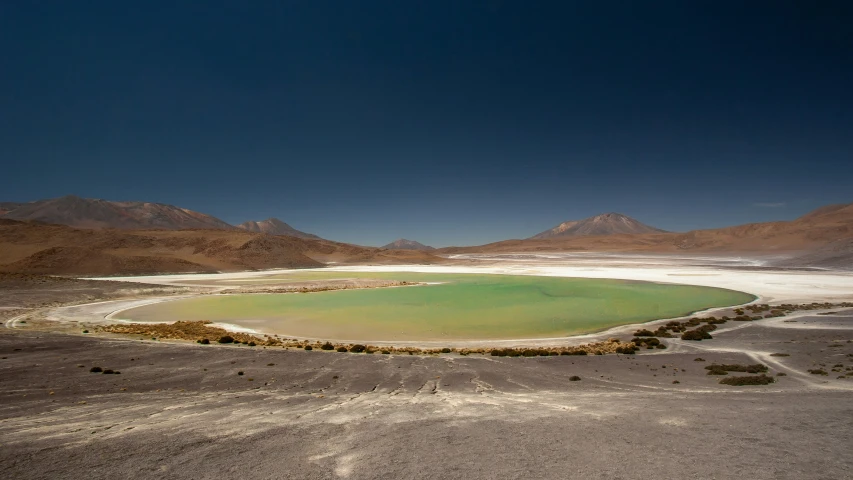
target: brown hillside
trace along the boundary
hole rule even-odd
[[[61,225],[53,225],[0,219],[0,271],[48,274],[93,275],[231,271],[278,268],[319,267],[327,262],[346,263],[431,263],[442,260],[424,252],[390,252],[377,249],[321,240],[303,239],[287,236],[274,236],[237,230],[126,230],[106,229],[100,230],[78,229]]]

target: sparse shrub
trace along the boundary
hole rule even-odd
[[[441,353],[451,353],[452,351],[452,349],[447,347],[441,349]]]
[[[522,352],[522,354],[523,356],[528,357],[533,357],[538,355],[538,351],[537,350],[527,349]]]
[[[581,379],[581,377],[575,375],[570,377],[569,376],[569,381],[580,381]]]
[[[310,345],[305,345],[304,348],[305,351],[312,351],[313,349],[314,348]]]
[[[738,386],[761,385],[767,385],[775,382],[775,378],[762,374],[755,376],[734,376],[726,378],[720,380],[719,383],[725,385]]]
[[[507,353],[505,350],[499,349],[494,349],[490,352],[492,357],[493,356],[503,357],[507,355]]]
[[[254,341],[250,341],[246,344],[251,347],[257,346],[256,345],[256,343]]]
[[[507,356],[512,357],[517,357],[521,356],[521,352],[517,350],[513,349],[507,349],[506,352]]]
[[[346,352],[348,351],[346,347],[342,346],[341,346],[336,349],[337,352]],[[410,351],[409,353],[411,353]]]
[[[234,338],[228,335],[226,335],[219,338],[218,343],[223,344],[229,344],[234,342]]]
[[[367,348],[363,345],[357,344],[352,346],[349,350],[350,352],[355,353],[360,353],[365,351],[366,349]]]
[[[83,330],[82,332],[83,334],[87,334],[90,332],[87,330]],[[25,322],[20,322],[23,323]]]
[[[102,373],[105,374],[114,374],[115,372],[111,369],[104,369]]]
[[[244,374],[244,372],[242,371],[238,371],[237,374],[239,376],[243,376]]]
[[[209,345],[210,343],[209,339],[205,338],[198,340],[198,343],[204,345]]]
[[[653,337],[645,337],[641,338],[637,337],[630,340],[637,345],[645,345],[649,348],[652,348],[660,344],[660,339]]]
[[[329,342],[325,342],[327,343],[322,344],[320,348],[323,350],[333,350],[334,348],[334,346]]]
[[[383,350],[382,349],[381,354],[389,354],[392,353],[388,350]]]
[[[708,375],[724,375],[728,372],[761,373],[768,372],[768,366],[761,364],[744,365],[738,364],[713,364],[705,367],[705,369],[709,371]]]
[[[818,375],[822,375],[825,376],[829,374],[824,370],[822,369],[809,369],[808,372],[812,374]]]
[[[540,355],[538,356],[550,356],[551,353],[549,351],[545,350],[539,350],[538,354]]]
[[[93,373],[99,373],[103,372],[103,369],[101,367],[95,366],[90,368],[90,372]]]
[[[693,330],[689,330],[685,332],[681,335],[681,340],[700,341],[706,339],[712,339],[713,337],[705,331],[700,329],[695,329]]]
[[[665,349],[667,348],[665,344],[659,344],[654,348],[661,349]]]
[[[786,376],[788,375],[784,372],[779,372],[775,375],[780,376]]]
[[[640,337],[654,337],[655,333],[647,329],[643,329],[636,331],[633,336]]]

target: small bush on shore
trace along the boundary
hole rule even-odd
[[[707,339],[712,339],[713,337],[705,331],[698,329],[690,330],[685,332],[681,335],[681,339],[684,340],[695,341],[699,341]]]
[[[762,374],[755,376],[735,376],[722,379],[719,382],[720,384],[734,386],[763,385],[774,383],[775,379],[764,374]]]
[[[209,345],[210,343],[209,339],[205,338],[198,340],[198,343],[204,345]]]
[[[647,329],[642,329],[637,331],[634,334],[634,336],[639,337],[653,337],[657,334]]]
[[[335,347],[331,343],[327,342],[323,344],[322,344],[320,348],[327,351],[329,350],[333,350]]]
[[[348,351],[346,347],[342,346],[341,346],[336,349],[337,352],[346,352]]]
[[[110,369],[104,369],[102,373],[105,374],[113,374],[115,373],[114,370]]]
[[[453,350],[447,347],[446,347],[441,349],[441,353],[451,353],[452,351]]]
[[[305,351],[312,351],[313,349],[314,348],[310,345],[305,345],[304,348]]]
[[[823,375],[825,376],[829,374],[824,370],[822,369],[810,369],[807,371],[811,374],[819,375]]]
[[[581,379],[581,377],[575,375],[570,377],[569,376],[569,381],[580,381]]]
[[[95,366],[90,368],[90,372],[93,373],[99,373],[103,372],[103,369],[101,367]]]
[[[355,353],[361,353],[365,351],[366,349],[367,348],[363,345],[357,344],[352,346],[349,350],[350,352]]]
[[[234,338],[228,335],[226,335],[219,338],[218,343],[223,344],[229,344],[234,342]]]

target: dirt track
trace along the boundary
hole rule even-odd
[[[504,358],[447,355],[427,357],[172,344],[5,330],[0,338],[0,375],[4,386],[0,412],[0,475],[6,478],[504,478],[851,478],[853,474],[853,375],[840,379],[853,365],[853,311],[840,314],[749,322],[700,343],[668,339],[670,349],[632,356]],[[720,377],[706,375],[705,366],[713,362],[750,364],[763,359],[779,382],[768,386],[732,387],[717,384]],[[89,373],[92,365],[119,370],[120,376]],[[826,368],[827,376],[807,373],[814,368]],[[769,352],[788,353],[788,357],[769,357]]]

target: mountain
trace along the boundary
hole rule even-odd
[[[72,195],[22,204],[1,215],[5,219],[38,221],[45,223],[65,225],[81,228],[154,229],[176,230],[181,229],[232,229],[236,228],[223,221],[211,216],[190,210],[170,205],[145,202],[122,202],[83,198]]]
[[[558,237],[589,236],[624,234],[664,233],[665,231],[644,224],[630,217],[617,213],[606,213],[578,221],[570,221],[564,222],[551,229],[545,231],[531,237],[531,239],[546,239]]]
[[[237,228],[252,232],[256,232],[265,233],[271,235],[286,235],[301,238],[320,239],[319,236],[303,232],[296,229],[276,218],[271,218],[263,221],[248,221],[237,225]]]
[[[9,202],[0,202],[0,216],[1,216],[23,205],[23,203]]]
[[[748,224],[715,229],[697,230],[684,233],[661,232],[626,235],[601,234],[597,235],[558,235],[545,238],[534,238],[523,240],[508,240],[479,246],[463,247],[448,247],[437,250],[439,254],[483,253],[557,252],[562,251],[601,252],[696,252],[725,254],[742,253],[784,255],[790,258],[798,258],[797,265],[812,265],[839,268],[850,268],[851,248],[848,240],[853,238],[853,203],[823,207],[794,220]]]
[[[277,268],[296,268],[319,267],[328,263],[407,264],[439,263],[444,260],[426,252],[412,251],[391,251],[340,243],[319,239],[306,239],[290,236],[276,236],[236,229],[136,230],[101,229],[79,229],[63,225],[16,221],[0,217],[0,272],[75,275],[151,274],[166,273],[235,271]]]
[[[434,248],[429,246],[424,245],[416,241],[409,240],[401,238],[379,248],[393,250],[406,250],[429,251],[434,250]]]

